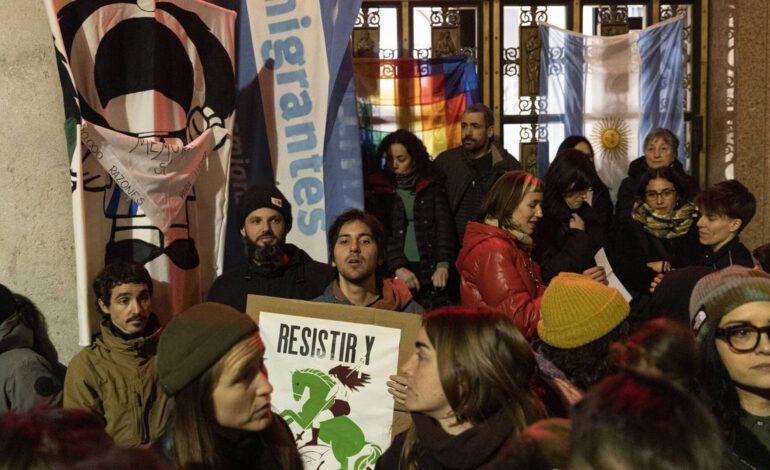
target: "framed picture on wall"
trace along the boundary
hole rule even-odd
[[[460,27],[432,27],[431,34],[432,57],[437,58],[459,54],[460,48]]]
[[[379,57],[379,28],[369,27],[364,28],[355,28],[353,31],[353,55],[356,57]]]

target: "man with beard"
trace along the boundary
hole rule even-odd
[[[476,213],[488,191],[499,176],[508,171],[522,169],[520,163],[504,149],[494,144],[494,116],[490,108],[481,103],[477,103],[466,109],[461,122],[462,146],[444,151],[436,157],[435,162],[446,175],[446,188],[452,213],[454,217],[458,241],[462,244],[466,223],[475,217]]]
[[[240,233],[246,248],[248,259],[245,264],[234,270],[224,273],[215,280],[208,294],[208,300],[229,305],[244,313],[248,294],[304,300],[309,300],[319,296],[334,276],[329,266],[315,261],[304,251],[295,245],[286,243],[286,236],[292,224],[291,204],[274,185],[257,185],[246,191],[241,197],[237,208],[238,220],[241,226]]]
[[[65,378],[63,404],[65,408],[79,408],[91,410],[103,417],[106,431],[119,446],[147,445],[157,439],[164,432],[170,410],[168,400],[159,385],[157,370],[157,344],[162,328],[156,315],[151,312],[153,284],[149,274],[141,264],[127,261],[116,261],[106,266],[93,282],[96,303],[103,316],[100,331],[95,337],[92,344],[82,350],[71,360]]]
[[[421,313],[425,310],[414,300],[408,286],[399,278],[383,278],[378,275],[378,269],[384,261],[384,255],[379,248],[386,246],[383,226],[374,215],[355,209],[351,209],[337,217],[328,231],[329,243],[329,250],[332,255],[331,265],[337,271],[337,277],[315,301],[319,302],[351,305],[412,313]]]

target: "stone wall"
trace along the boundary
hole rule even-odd
[[[4,112],[5,123],[0,129],[0,281],[14,291],[29,297],[46,316],[50,335],[59,352],[61,361],[65,363],[81,348],[77,343],[77,320],[75,294],[73,234],[68,165],[63,129],[63,111],[60,88],[51,35],[42,1],[5,0],[3,26],[0,30],[0,110]]]

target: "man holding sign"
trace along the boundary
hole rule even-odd
[[[384,245],[384,229],[375,216],[356,209],[352,209],[340,215],[329,228],[329,250],[332,255],[331,266],[337,270],[337,277],[315,301],[320,302],[359,306],[412,313],[423,313],[423,308],[413,300],[411,292],[404,282],[397,278],[380,278],[376,270],[383,264],[383,255],[379,248]]]

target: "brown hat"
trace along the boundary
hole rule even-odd
[[[211,367],[237,343],[242,339],[258,331],[256,323],[248,316],[227,305],[211,302],[207,302],[194,306],[172,319],[161,335],[158,346],[158,372],[160,384],[167,395],[172,396],[179,392]]]

